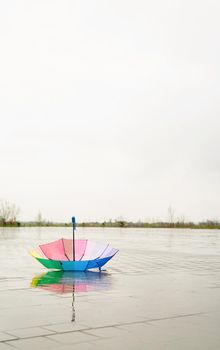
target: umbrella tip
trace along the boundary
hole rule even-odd
[[[72,222],[73,226],[76,226],[76,220],[74,215],[72,218]]]

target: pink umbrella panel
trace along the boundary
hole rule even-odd
[[[118,250],[112,247],[108,244],[103,244],[95,242],[88,240],[74,240],[75,248],[75,260],[73,260],[73,240],[61,238],[61,239],[45,244],[39,245],[39,247],[34,250],[30,252],[33,257],[46,267],[50,269],[55,269],[67,271],[84,271],[90,269],[97,268],[101,269],[101,267],[107,263],[118,251]]]

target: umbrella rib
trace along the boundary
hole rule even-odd
[[[64,253],[67,258],[67,260],[69,260],[70,262],[70,260],[67,255],[65,249],[63,237],[62,239],[63,249]]]
[[[85,249],[83,254],[79,260],[81,261],[84,256],[86,251],[87,245],[88,240],[86,240],[86,244]]]
[[[39,247],[39,248],[43,254],[48,260],[53,260],[47,256],[43,251],[41,248],[40,244]],[[43,257],[42,257],[43,259],[45,258]]]
[[[102,256],[109,246],[109,244],[107,244],[105,248],[102,252],[96,259],[98,259]]]

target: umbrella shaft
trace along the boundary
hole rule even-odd
[[[73,225],[73,261],[75,261],[75,229]]]

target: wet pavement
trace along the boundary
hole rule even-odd
[[[220,231],[196,230],[114,229],[77,229],[77,238],[86,238],[96,241],[108,242],[121,251],[106,265],[106,270],[102,272],[76,273],[48,272],[27,253],[33,247],[61,237],[71,238],[71,228],[34,228],[4,229],[0,228],[0,254],[1,258],[0,279],[0,350],[21,349],[39,349],[87,350],[94,349],[169,350],[186,350],[220,349],[219,323],[220,319]]]

